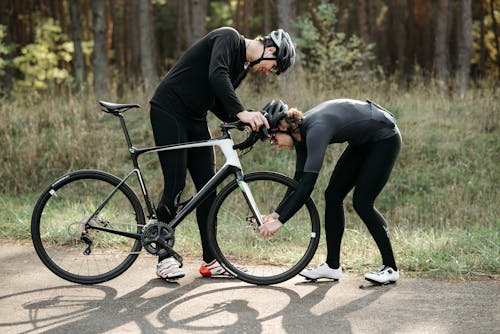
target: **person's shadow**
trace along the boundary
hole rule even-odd
[[[352,301],[346,304],[339,303],[339,306],[321,314],[317,314],[314,309],[323,303],[334,303],[336,296],[341,296],[342,292],[338,283],[333,283],[328,282],[304,283],[299,284],[311,284],[316,288],[306,295],[298,298],[291,299],[287,309],[283,309],[283,326],[286,333],[324,333],[328,332],[341,333],[352,333],[351,325],[347,317],[350,314],[363,309],[367,307],[385,293],[388,292],[391,286],[385,286],[370,290],[370,292],[361,298]]]
[[[325,301],[325,297],[335,295],[338,284],[332,283],[309,283],[314,289],[302,297],[292,289],[279,286],[256,286],[244,284],[236,280],[209,280],[198,278],[185,285],[166,283],[162,280],[152,279],[141,287],[119,298],[116,289],[104,286],[65,286],[28,291],[21,294],[36,294],[43,293],[52,297],[35,299],[22,305],[29,313],[29,321],[12,321],[8,323],[0,323],[0,329],[15,326],[31,324],[31,329],[22,333],[39,332],[62,333],[87,331],[101,333],[116,329],[132,321],[143,333],[162,333],[169,329],[178,328],[193,332],[217,331],[221,333],[260,333],[263,329],[263,323],[267,321],[279,322],[287,333],[303,332],[312,333],[323,333],[328,329],[335,328],[336,332],[347,333],[351,332],[351,326],[345,315],[364,308],[382,295],[388,289],[377,289],[361,298],[317,316],[312,310],[315,306]],[[15,294],[0,297],[0,301],[14,298],[20,294]],[[270,293],[272,298],[273,305],[268,305]],[[148,293],[156,289],[155,294]],[[151,320],[152,313],[156,317]]]

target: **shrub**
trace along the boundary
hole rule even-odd
[[[297,39],[297,44],[303,66],[310,74],[309,78],[312,84],[318,85],[318,89],[330,89],[337,85],[347,86],[351,85],[367,74],[363,69],[364,65],[375,58],[372,51],[375,44],[366,44],[360,39],[356,35],[348,36],[344,33],[336,31],[337,15],[337,10],[336,5],[322,1],[312,12],[300,18],[298,23],[301,37]]]
[[[62,84],[70,75],[67,69],[68,65],[72,58],[73,45],[62,31],[61,27],[52,19],[47,19],[39,24],[35,30],[36,38],[36,42],[24,46],[21,50],[21,55],[14,58],[13,62],[16,67],[23,75],[25,79],[16,81],[16,84],[21,88],[47,89],[49,83]]]

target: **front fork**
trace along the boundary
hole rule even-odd
[[[254,222],[258,225],[256,227],[262,226],[263,224],[262,216],[258,208],[252,193],[248,185],[244,180],[243,174],[240,170],[236,174],[236,178],[238,185],[242,192],[246,201],[249,206],[251,210],[253,215],[253,220],[251,217],[250,221]]]

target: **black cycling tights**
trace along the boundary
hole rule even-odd
[[[383,264],[397,270],[397,268],[388,234],[388,227],[383,217],[374,207],[374,201],[385,185],[393,167],[401,146],[401,138],[399,134],[386,139],[361,145],[348,145],[338,161],[330,179],[329,184],[325,192],[326,207],[325,212],[325,228],[328,253],[326,262],[332,268],[338,268],[340,264],[340,247],[345,225],[343,202],[350,190],[354,188],[353,205],[356,212],[365,224],[375,241],[382,256]]]
[[[169,222],[175,215],[174,198],[185,188],[186,172],[189,171],[197,192],[208,182],[215,172],[215,162],[214,149],[210,147],[204,147],[182,150],[158,152],[164,179],[164,187],[161,199],[157,209],[157,216],[160,221]],[[165,145],[193,141],[207,140],[211,138],[206,120],[193,120],[178,116],[174,113],[164,111],[152,105],[150,115],[156,145]],[[206,230],[208,221],[209,212],[216,195],[214,190],[196,210],[196,215],[201,239],[203,254],[203,260],[208,263],[215,259],[209,247]]]

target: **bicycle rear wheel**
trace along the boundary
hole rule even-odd
[[[320,221],[318,213],[313,201],[309,198],[305,205],[271,238],[261,236],[252,213],[236,181],[232,181],[221,190],[216,199],[209,217],[209,241],[222,266],[234,276],[246,282],[259,285],[277,284],[291,278],[300,272],[310,261],[314,255],[319,242],[320,232]],[[257,172],[245,175],[244,179],[251,190],[257,205],[262,214],[272,213],[277,207],[285,195],[288,189],[296,187],[297,182],[281,174],[269,172]]]
[[[121,181],[112,175],[100,171],[82,170],[65,175],[57,180],[43,192],[37,202],[32,216],[31,227],[32,240],[37,253],[44,264],[58,276],[69,281],[82,284],[96,284],[115,278],[129,268],[136,259],[141,249],[141,240],[136,238],[141,232],[145,222],[142,206],[132,189],[125,184],[118,187]],[[109,200],[95,217],[91,217],[109,196]],[[110,231],[99,230],[95,228],[104,228]]]

